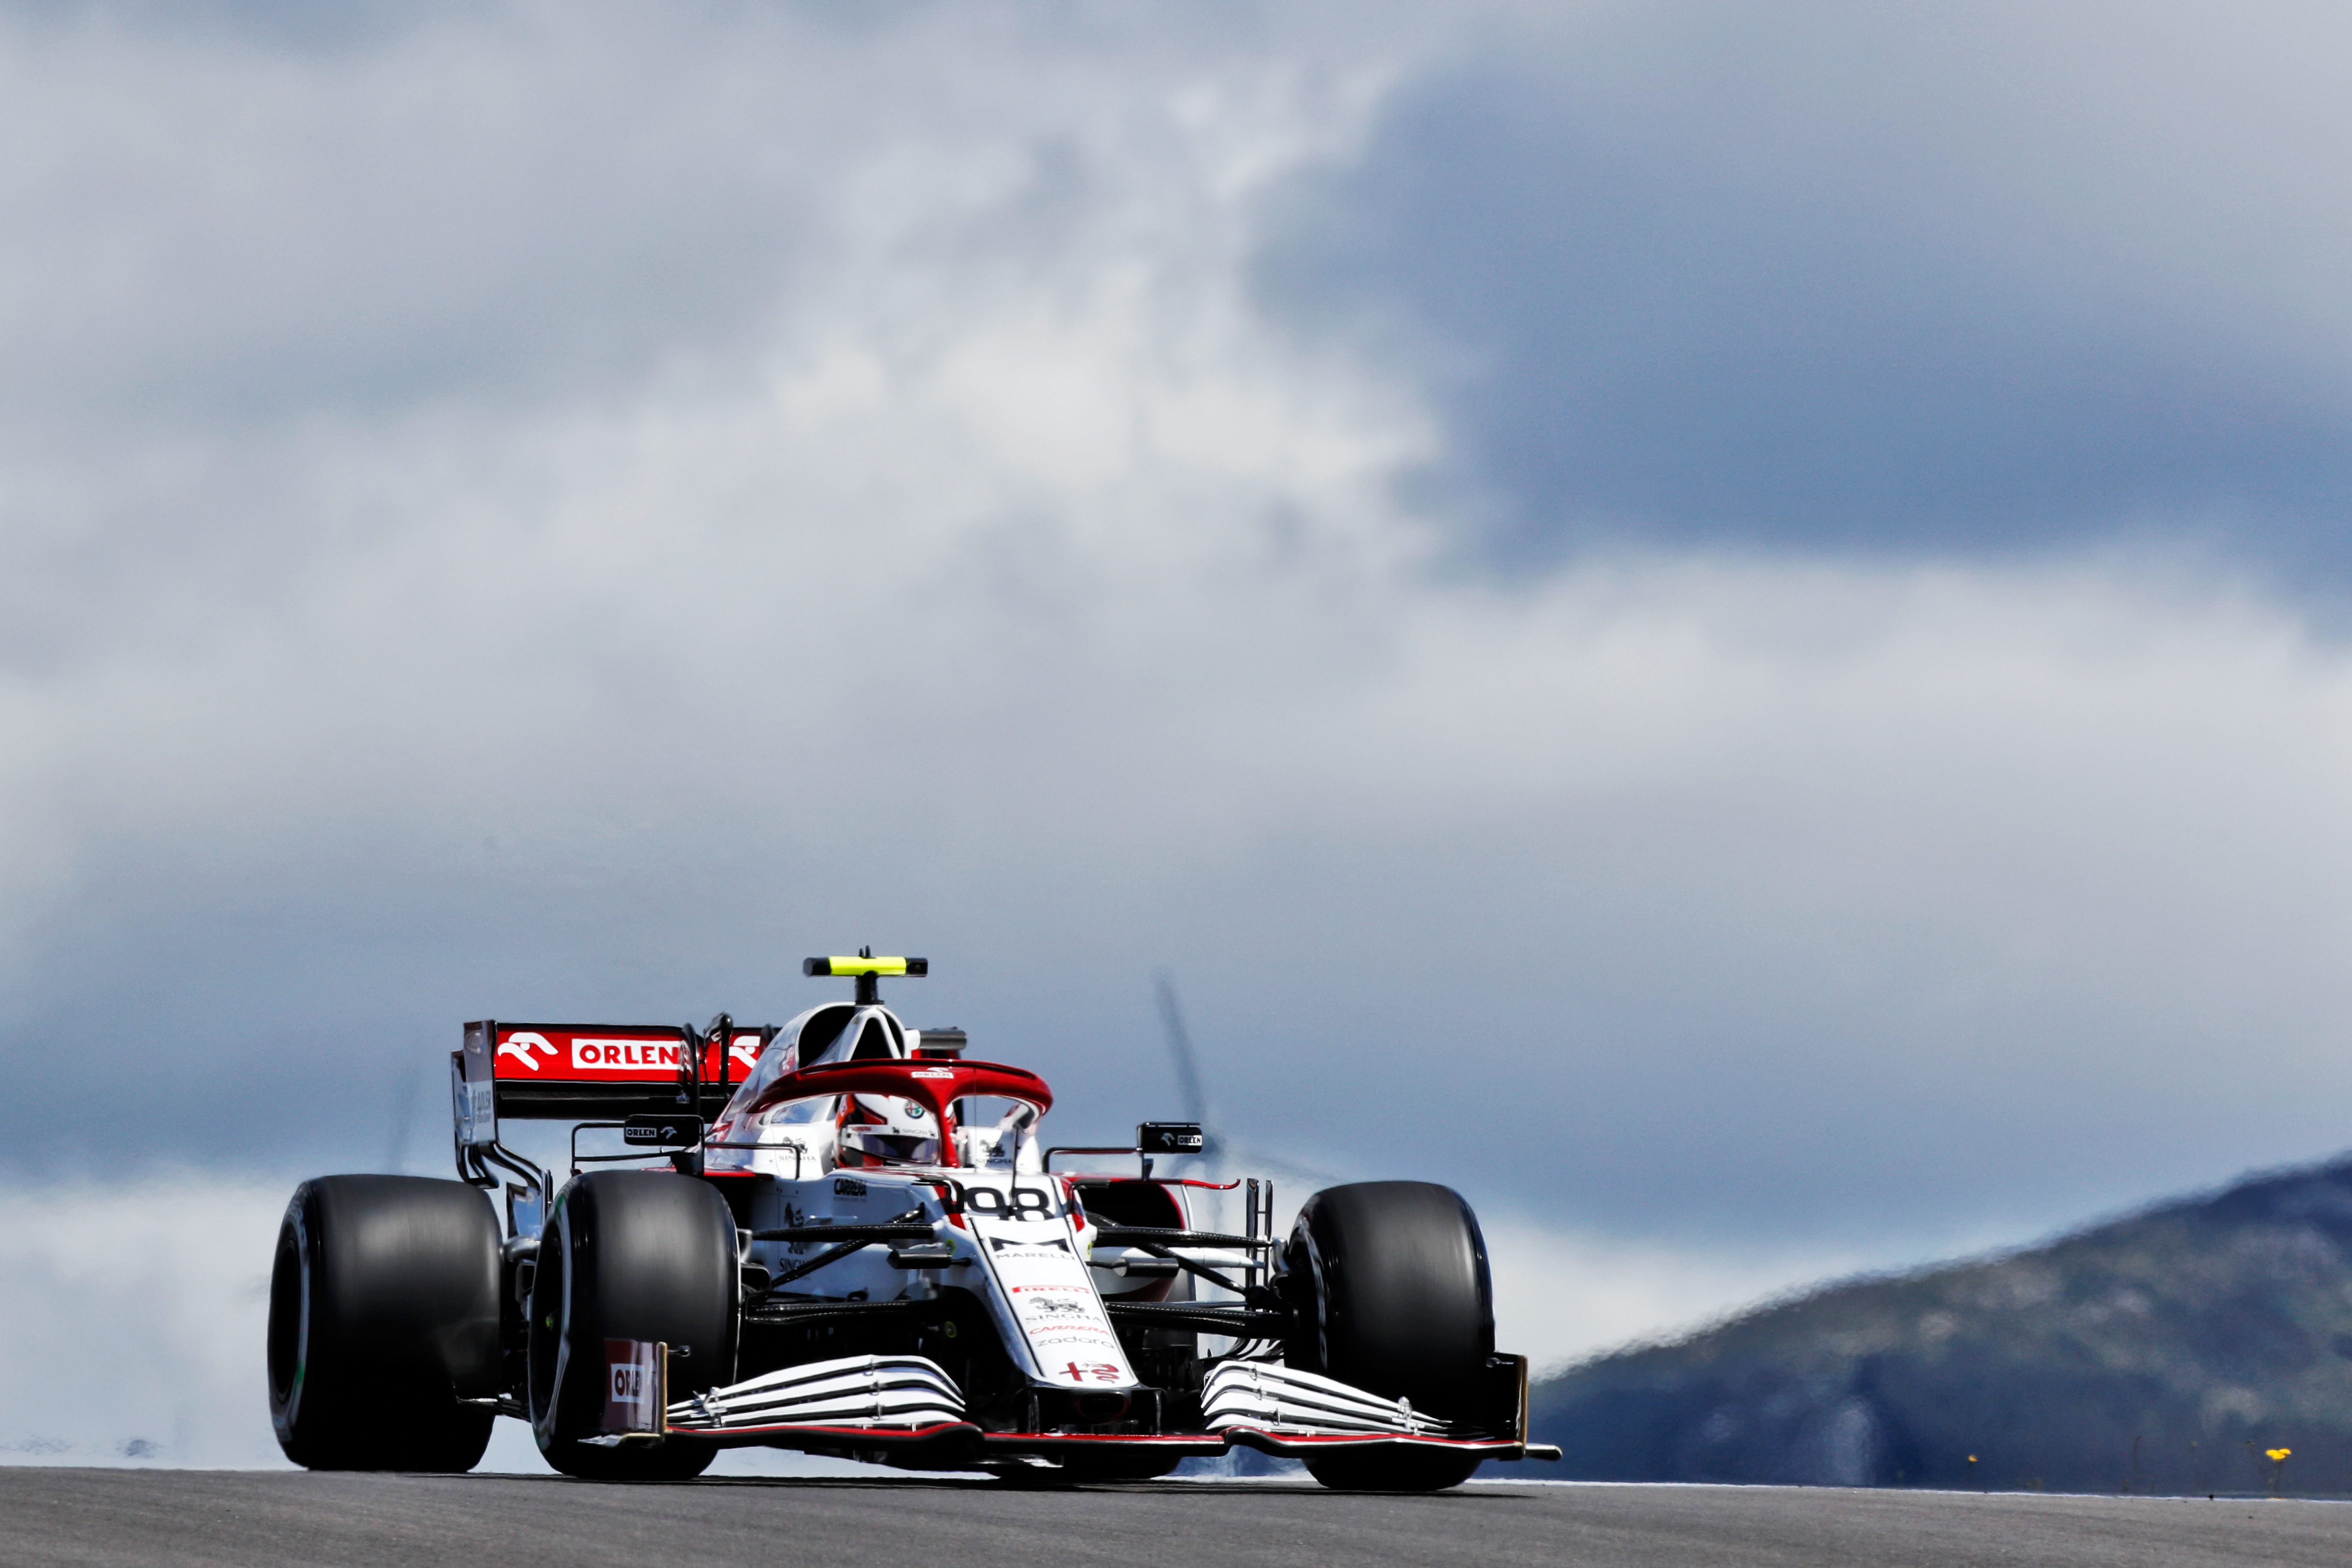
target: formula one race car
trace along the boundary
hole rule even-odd
[[[962,1031],[910,1029],[878,999],[877,976],[926,974],[926,961],[870,955],[807,960],[804,973],[854,978],[855,1001],[817,1005],[780,1027],[740,1027],[722,1014],[707,1029],[468,1023],[453,1062],[458,1181],[349,1174],[304,1183],[285,1214],[272,1274],[268,1352],[270,1411],[284,1452],[310,1468],[466,1470],[479,1461],[497,1415],[526,1419],[553,1468],[583,1479],[684,1479],[729,1446],[772,1446],[921,1469],[989,1470],[1040,1482],[1149,1479],[1237,1446],[1297,1458],[1326,1486],[1426,1490],[1460,1483],[1484,1461],[1559,1457],[1526,1441],[1527,1361],[1495,1352],[1488,1266],[1475,1217],[1451,1189],[1407,1181],[1337,1185],[1309,1198],[1286,1241],[1273,1236],[1273,1184],[1153,1173],[1203,1148],[1197,1125],[1145,1123],[1133,1149],[1045,1148],[1037,1131],[1054,1096],[1030,1071],[965,1058]],[[563,1184],[499,1142],[502,1118],[572,1121],[572,1177]],[[1131,1155],[1133,1172],[1055,1170],[1057,1159]],[[503,1233],[489,1196],[507,1174]],[[581,1154],[583,1134],[623,1152]]]

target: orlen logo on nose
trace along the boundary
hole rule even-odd
[[[575,1070],[630,1075],[675,1076],[679,1068],[679,1047],[676,1043],[666,1044],[639,1040],[574,1038],[572,1042],[572,1066]]]

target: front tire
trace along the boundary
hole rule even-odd
[[[604,1406],[604,1342],[611,1338],[669,1344],[672,1399],[732,1382],[737,1343],[739,1273],[733,1217],[717,1191],[700,1180],[657,1172],[607,1172],[578,1177],[559,1194],[538,1250],[530,1310],[527,1377],[534,1434],[543,1458],[563,1474],[587,1479],[686,1479],[706,1469],[717,1452],[706,1445],[687,1443],[605,1447],[583,1441],[596,1432]]]
[[[496,1415],[488,1406],[460,1403],[499,1392],[499,1227],[487,1196],[462,1183],[405,1176],[349,1175],[318,1178],[299,1187],[281,1223],[272,1274],[266,1362],[272,1423],[282,1449],[292,1462],[312,1469],[466,1471],[480,1461]]]
[[[1415,1410],[1445,1419],[1475,1420],[1494,1342],[1491,1281],[1482,1237],[1468,1205],[1449,1188],[1423,1182],[1352,1184],[1318,1192],[1303,1208],[1285,1254],[1286,1280],[1300,1328],[1286,1346],[1285,1362],[1386,1398],[1407,1398]],[[1444,1450],[1390,1447],[1333,1454],[1307,1461],[1309,1472],[1325,1486],[1344,1489],[1434,1490],[1459,1484],[1475,1471],[1480,1458]]]

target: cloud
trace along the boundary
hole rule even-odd
[[[0,1457],[7,1462],[92,1465],[152,1463],[197,1468],[239,1468],[279,1462],[269,1422],[261,1363],[271,1251],[287,1192],[184,1173],[130,1187],[87,1183],[0,1189],[0,1314],[10,1325],[9,1347],[0,1354]]]
[[[1759,1237],[1771,1256],[1886,1262],[2334,1148],[2347,854],[2344,648],[2212,558],[2137,544],[2013,559],[1890,524],[1896,549],[1719,549],[1704,528],[1501,574],[1458,570],[1477,506],[1415,478],[1486,460],[1455,388],[1380,331],[1306,331],[1267,268],[1305,204],[1366,190],[1462,80],[1498,79],[1492,37],[1385,14],[908,9],[855,26],[797,10],[517,7],[317,41],[227,22],[167,30],[109,9],[0,31],[0,104],[26,147],[0,196],[0,1043],[14,1085],[0,1123],[20,1173],[86,1158],[82,1116],[110,1117],[121,1152],[268,1178],[428,1159],[436,1063],[464,1017],[783,1018],[816,999],[793,961],[850,942],[929,952],[938,971],[895,999],[1055,1079],[1074,1141],[1171,1110],[1147,977],[1172,966],[1235,1130],[1339,1168],[1454,1181],[1500,1222],[1720,1259]],[[1745,215],[1770,208],[1778,156],[1884,196],[1801,135],[1761,146]],[[1706,52],[1670,27],[1611,47],[1693,92]],[[1651,150],[1700,189],[1733,176],[1672,141]],[[1875,401],[1869,377],[1836,384],[1809,419]],[[2324,281],[2260,321],[2326,321]],[[2202,264],[2183,248],[2164,288],[2186,299]],[[1839,302],[1805,252],[1782,273]],[[1739,268],[1704,305],[1733,322]]]
[[[1486,545],[1507,563],[1627,542],[1984,557],[2121,537],[2189,537],[2288,575],[2316,567],[2338,583],[2352,392],[2342,371],[2352,303],[2336,266],[2345,176],[2315,151],[2342,138],[2346,109],[2315,62],[2341,54],[2344,18],[2320,6],[2225,16],[2195,6],[1981,5],[1900,14],[1834,2],[1759,11],[1712,4],[1562,11],[1411,83],[1360,159],[1309,175],[1263,268],[1286,317],[1352,335],[1377,329],[1427,368],[1450,437],[1431,481],[1488,511]]]
[[[1381,493],[1392,447],[1423,439],[1409,395],[1265,342],[1236,279],[1255,195],[1283,169],[1348,141],[1378,90],[1378,63],[1257,62],[1240,41],[1142,61],[1128,38],[1037,40],[1008,13],[921,13],[886,39],[764,15],[674,25],[624,12],[574,33],[526,11],[499,26],[425,28],[324,59],[238,39],[128,37],[103,24],[18,37],[18,79],[78,85],[23,110],[95,144],[19,191],[20,232],[44,235],[8,303],[21,420],[9,455],[14,649],[6,701],[16,1053],[37,1073],[81,1071],[35,1043],[103,994],[112,1037],[171,1042],[158,1069],[186,1084],[271,1084],[307,1105],[347,1089],[352,1033],[438,1042],[473,951],[506,999],[580,1006],[580,923],[622,940],[641,979],[674,969],[709,917],[820,889],[841,913],[903,907],[908,893],[845,891],[908,837],[935,844],[977,808],[949,787],[976,740],[1066,734],[1073,705],[1125,700],[1073,679],[1069,650],[1086,645],[1189,704],[1192,678],[1152,662],[1218,646],[1192,618],[1204,584],[1246,597],[1263,573],[1380,573],[1416,544]],[[607,263],[581,224],[754,266],[757,296],[713,340],[638,257],[628,309],[546,308],[548,291]],[[118,160],[184,202],[90,203],[91,171]],[[745,260],[719,228],[740,209],[792,229],[796,248]],[[551,140],[611,187],[540,184],[534,151]],[[421,340],[458,345],[415,386],[386,367]],[[580,347],[608,328],[661,345],[654,363]],[[53,321],[67,321],[87,386],[40,357]],[[217,1154],[256,1146],[249,1126],[166,1135]],[[705,1005],[692,973],[656,982],[661,1008]],[[469,267],[487,225],[526,254]],[[383,946],[395,926],[430,951],[413,967]],[[516,984],[541,942],[562,981]],[[298,193],[331,185],[356,212],[317,211]]]
[[[1549,1224],[1483,1224],[1493,1271],[1498,1349],[1529,1357],[1532,1373],[1539,1376],[1588,1357],[1635,1342],[1669,1338],[1789,1289],[1854,1271],[1853,1257],[1832,1251],[1743,1257],[1714,1248],[1698,1251],[1584,1235]]]

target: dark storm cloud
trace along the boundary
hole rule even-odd
[[[1982,199],[1986,184],[2017,195],[2046,163],[2099,178],[2109,150],[2060,115],[2038,146],[1994,136],[1985,106],[1955,101],[1965,57],[1926,68],[1832,5],[1779,13],[1780,48],[1724,58],[1750,26],[1718,7],[1667,7],[1708,20],[1727,41],[1662,65],[1622,37],[1597,40],[1598,63],[1477,61],[1402,94],[1357,165],[1312,179],[1262,265],[1265,292],[1291,319],[1354,334],[1379,331],[1425,368],[1448,425],[1447,458],[1420,479],[1456,503],[1486,503],[1486,545],[1509,562],[1596,547],[1749,549],[1974,557],[2153,536],[2219,547],[2258,567],[2352,572],[2352,377],[2305,339],[2232,322],[2212,299],[2168,292],[2168,268],[2216,216],[2190,187],[2174,222],[2116,255],[2062,216]],[[2292,205],[2272,209],[2284,268],[2315,258]],[[1770,89],[1792,36],[1817,45],[1813,79]],[[1857,112],[1866,121],[1882,143],[1825,147],[1821,122]],[[1613,71],[1656,76],[1657,102],[1605,83]],[[1914,143],[1941,135],[1958,150],[1924,160]],[[2090,56],[2079,70],[2095,79],[2111,63]]]

